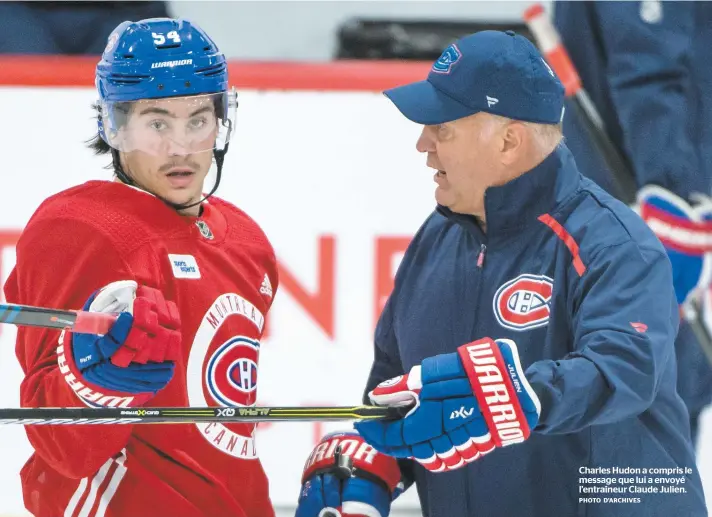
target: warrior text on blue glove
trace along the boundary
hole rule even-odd
[[[457,352],[428,358],[406,375],[385,381],[376,387],[369,395],[372,402],[379,405],[403,406],[414,404],[414,408],[402,419],[394,422],[369,421],[354,424],[366,441],[382,452],[397,457],[414,459],[431,471],[438,472],[457,469],[500,447],[520,443],[526,440],[537,423],[540,415],[540,402],[524,377],[515,342],[507,339],[494,340],[486,338],[458,347]]]

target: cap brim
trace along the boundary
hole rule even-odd
[[[425,80],[390,89],[383,92],[395,105],[404,116],[415,123],[426,125],[433,125],[445,123],[477,113],[479,110],[467,107],[435,88],[429,81]]]

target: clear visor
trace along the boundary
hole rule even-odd
[[[121,152],[140,151],[154,155],[188,155],[216,149],[223,150],[229,141],[234,124],[237,106],[237,94],[234,89],[230,92],[158,99],[148,99],[125,102],[106,102],[102,104],[102,121],[104,125],[103,138],[109,146]]]

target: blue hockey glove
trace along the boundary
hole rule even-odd
[[[105,393],[118,395],[148,393],[153,394],[165,387],[172,378],[176,361],[179,356],[181,348],[180,320],[176,304],[166,301],[160,291],[144,286],[140,287],[133,281],[121,281],[110,284],[91,296],[84,306],[83,310],[121,314],[106,335],[70,333],[71,351],[69,365],[73,372],[88,385],[101,388]]]
[[[678,304],[683,304],[696,286],[705,287],[701,283],[705,254],[712,252],[712,202],[700,195],[701,202],[692,205],[671,192],[661,187],[653,185],[642,188],[638,195],[639,211],[641,216],[662,243],[672,264],[673,282]]]
[[[380,453],[366,443],[358,433],[351,431],[327,434],[315,448],[306,462],[302,478],[302,486],[295,517],[385,517],[389,515],[391,502],[402,492],[401,475],[397,460]]]
[[[456,353],[439,355],[426,359],[407,374],[381,383],[369,395],[372,402],[378,405],[401,406],[416,405],[405,417],[394,422],[372,421],[357,422],[355,426],[366,441],[385,454],[401,458],[413,458],[430,471],[439,472],[458,469],[499,447],[524,442],[538,423],[541,404],[525,378],[519,359],[516,344],[508,339],[493,340],[486,338],[460,347]]]

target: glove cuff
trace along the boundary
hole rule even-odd
[[[712,252],[712,224],[709,220],[708,207],[692,207],[689,203],[670,191],[655,185],[649,185],[640,190],[638,195],[639,207],[639,214],[666,248],[688,255],[701,256],[708,252]]]
[[[66,383],[83,403],[90,407],[140,407],[155,395],[151,392],[132,394],[108,389],[92,383],[85,379],[77,367],[72,351],[72,332],[64,330],[61,334],[58,341],[57,354],[58,367]]]
[[[511,375],[504,360],[497,344],[491,338],[484,338],[459,347],[458,352],[473,391],[478,401],[479,407],[490,431],[494,444],[498,447],[524,442],[530,435],[530,430],[525,416],[516,394],[518,390],[513,384]]]
[[[394,494],[401,481],[401,471],[396,459],[390,456],[380,453],[365,441],[358,433],[351,431],[326,435],[313,451],[307,460],[301,480],[303,484],[315,475],[328,472],[337,475],[360,477],[384,486],[390,495]],[[344,468],[341,463],[336,461],[336,450],[340,447],[340,456],[348,458],[349,467]]]

